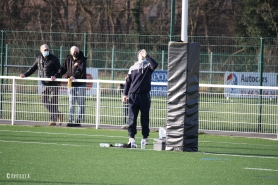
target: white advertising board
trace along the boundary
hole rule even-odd
[[[224,78],[224,84],[227,85],[232,85],[259,86],[260,80],[260,74],[255,72],[226,72]],[[225,93],[225,97],[234,97],[241,98],[239,97],[246,98],[257,98],[259,93],[259,89],[254,89],[234,88],[225,88],[224,93]],[[265,86],[271,86],[276,87],[276,74],[274,73],[263,73],[262,85]],[[271,90],[263,89],[262,92],[263,98],[273,98],[277,95],[275,90]]]
[[[168,72],[165,70],[156,70],[152,73],[152,77],[151,81],[154,82],[167,82],[168,80]],[[167,96],[167,86],[156,85],[152,85],[151,88],[151,96]]]

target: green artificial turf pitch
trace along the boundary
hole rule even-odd
[[[151,133],[149,139],[149,144],[145,150],[140,150],[140,146],[141,133],[138,133],[136,140],[139,148],[135,149],[111,148],[103,148],[98,145],[102,142],[107,142],[112,144],[119,143],[126,143],[128,139],[126,130],[114,130],[54,127],[0,125],[0,184],[31,184],[59,184],[63,185],[74,184],[98,184],[118,185],[149,184],[153,185],[162,184],[168,185],[187,184],[219,184],[223,185],[232,184],[238,185],[271,184],[277,184],[278,180],[278,140],[272,140],[253,138],[247,138],[227,136],[217,136],[202,134],[199,135],[199,152],[157,151],[153,150],[153,138],[158,138],[158,132]]]

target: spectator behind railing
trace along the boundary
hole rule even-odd
[[[36,59],[32,66],[24,73],[20,74],[21,79],[22,78],[32,75],[37,69],[39,74],[40,78],[49,78],[55,74],[57,73],[60,68],[60,64],[58,58],[50,53],[49,52],[49,47],[47,44],[43,44],[40,48],[41,53]],[[51,126],[56,125],[57,120],[61,126],[63,119],[63,115],[58,109],[58,89],[59,83],[57,82],[46,81],[42,81],[43,86],[42,91],[42,99],[41,97],[42,102],[50,114],[50,120],[49,125]]]
[[[63,64],[57,73],[52,76],[51,79],[53,82],[56,78],[60,78],[65,74],[67,74],[67,78],[69,78],[72,83],[72,87],[68,89],[69,99],[69,115],[68,122],[67,126],[71,127],[76,126],[81,126],[80,124],[83,120],[84,115],[85,111],[85,91],[86,83],[84,82],[74,82],[75,79],[87,79],[86,74],[86,62],[87,58],[84,55],[82,51],[80,51],[78,47],[74,46],[72,46],[70,50],[70,53],[66,58]],[[76,100],[78,104],[78,113],[74,123],[73,124],[74,118],[73,118],[75,110],[75,104]]]

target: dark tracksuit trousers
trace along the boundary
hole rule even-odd
[[[142,132],[143,138],[148,138],[150,130],[149,127],[149,118],[150,106],[151,102],[150,95],[149,93],[141,94],[137,94],[131,93],[129,96],[129,127],[128,129],[129,137],[133,139],[137,132],[136,126],[137,128],[137,119],[139,111],[140,111],[141,115],[141,120]]]

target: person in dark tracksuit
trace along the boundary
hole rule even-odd
[[[129,106],[129,120],[128,124],[129,124],[128,128],[129,142],[127,143],[135,142],[135,136],[137,133],[137,119],[139,111],[141,112],[141,117],[142,135],[144,140],[147,145],[148,143],[148,138],[150,130],[149,127],[149,116],[151,101],[150,95],[151,85],[151,79],[153,71],[157,68],[158,64],[155,60],[148,55],[145,49],[141,49],[143,50],[139,50],[137,54],[138,60],[134,65],[130,67],[124,90],[124,94],[123,101],[126,102],[128,98]]]

